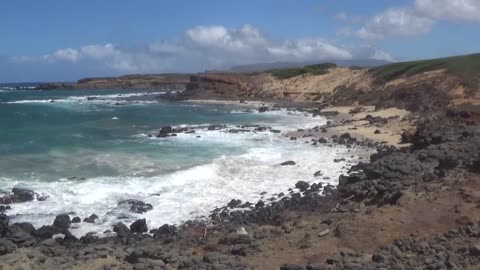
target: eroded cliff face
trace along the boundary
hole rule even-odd
[[[254,92],[253,92],[255,85],[250,82],[248,76],[240,74],[200,74],[190,76],[190,82],[186,85],[186,89],[183,94],[184,98],[191,99],[236,99],[255,98]]]
[[[480,104],[480,91],[477,89],[466,91],[465,84],[462,80],[441,70],[426,72],[411,76],[400,77],[387,82],[379,82],[368,69],[333,68],[323,75],[314,75],[306,74],[286,79],[277,79],[269,73],[241,74],[207,74],[191,76],[190,81],[187,85],[183,98],[192,99],[250,99],[281,102],[308,103],[338,105],[354,105],[358,104],[373,105],[380,107],[398,107],[416,111],[462,103]]]

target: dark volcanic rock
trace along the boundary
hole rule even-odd
[[[83,220],[84,222],[89,223],[94,223],[96,219],[100,218],[97,215],[93,214]]]
[[[297,164],[293,161],[288,161],[278,164],[280,166],[292,166]]]
[[[122,238],[127,236],[131,234],[130,229],[124,224],[120,222],[120,223],[115,224],[113,227],[113,231],[118,234],[117,235],[117,236]]]
[[[242,202],[241,200],[237,200],[233,199],[226,205],[230,208],[235,208],[239,206]]]
[[[71,221],[73,223],[80,223],[81,221],[80,217],[76,216],[78,217],[74,217]]]
[[[320,138],[316,141],[319,143],[324,144],[328,142],[328,140],[324,138]]]
[[[302,190],[302,192],[307,190],[310,186],[307,182],[303,181],[298,181],[295,185],[295,187],[299,189],[301,192]]]
[[[71,222],[69,215],[65,214],[61,214],[63,215],[58,215],[55,219],[53,224],[54,226],[64,230],[68,230],[66,229],[70,228]]]
[[[176,234],[176,227],[172,225],[165,224],[153,231],[152,232],[154,233],[154,237],[157,238],[161,236],[172,236]]]
[[[352,167],[350,176],[341,176],[339,180],[338,191],[345,197],[353,196],[357,201],[366,199],[373,203],[383,204],[396,202],[402,195],[402,190],[414,185],[430,181],[444,175],[449,171],[463,164],[472,164],[480,151],[480,135],[466,128],[453,127],[446,129],[436,127],[437,122],[441,125],[441,121],[435,121],[430,123],[434,128],[427,126],[419,127],[411,142],[413,147],[399,151],[390,150],[382,151],[371,157],[371,163],[361,163]]]
[[[34,231],[33,234],[36,237],[46,239],[52,238],[54,234],[65,233],[61,229],[54,226],[42,226],[42,227]]]
[[[144,213],[153,209],[153,207],[152,205],[148,203],[144,203],[143,201],[133,199],[129,199],[129,200],[122,201],[117,205],[124,205],[126,204],[130,206],[130,211],[136,213],[140,213],[138,214]]]
[[[13,227],[17,227],[19,228],[25,232],[29,234],[33,234],[35,232],[35,228],[34,227],[31,223],[23,222],[21,223],[15,223],[11,226]]]
[[[9,226],[9,218],[8,216],[4,214],[0,214],[0,236],[5,236],[7,234]]]
[[[12,193],[4,196],[0,198],[0,204],[1,204],[22,203],[34,200],[36,195],[34,191],[32,190],[21,188],[12,188]]]
[[[16,199],[16,202],[23,202],[30,201],[34,200],[35,196],[35,194],[32,190],[21,188],[13,188],[12,191]]]
[[[148,228],[146,224],[146,219],[140,219],[134,222],[130,225],[130,231],[134,233],[143,233],[148,232]]]
[[[210,131],[225,129],[226,127],[226,125],[211,125],[206,128]]]

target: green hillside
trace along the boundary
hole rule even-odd
[[[478,88],[478,84],[480,80],[480,54],[470,54],[472,55],[467,55],[443,58],[428,60],[422,60],[389,64],[371,69],[370,71],[379,83],[383,83],[402,76],[410,76],[424,72],[445,69],[450,74],[457,76],[464,82],[467,88],[474,89]]]

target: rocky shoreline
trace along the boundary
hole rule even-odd
[[[166,224],[158,228],[148,228],[145,218],[130,224],[117,223],[106,238],[88,234],[79,239],[67,231],[73,222],[78,222],[80,218],[67,215],[58,215],[52,225],[36,228],[27,223],[10,224],[8,216],[0,213],[0,266],[4,269],[280,269],[285,270],[308,269],[473,269],[480,264],[480,197],[478,193],[480,186],[480,127],[477,116],[452,110],[437,111],[436,116],[418,115],[415,132],[403,132],[402,141],[411,145],[399,148],[365,138],[359,139],[349,133],[331,135],[327,141],[353,146],[361,145],[378,147],[378,151],[370,157],[370,162],[352,166],[348,176],[340,176],[338,187],[309,184],[300,179],[287,197],[283,194],[270,203],[263,201],[249,203],[233,199],[228,205],[212,211],[209,221],[189,221],[178,227]],[[42,195],[29,190],[15,189],[10,195],[2,197],[0,203],[6,205],[16,202],[41,199]],[[326,137],[307,136],[316,130],[302,130],[296,135],[314,144],[325,143]],[[147,211],[150,206],[141,202],[126,202],[133,211]],[[336,124],[334,119],[330,124],[317,130],[318,134],[327,134]],[[170,136],[175,130],[165,130],[156,134]],[[85,217],[84,222],[94,222],[95,216]],[[383,128],[389,123],[377,118]]]

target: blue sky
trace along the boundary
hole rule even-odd
[[[189,72],[226,68],[235,65],[282,61],[319,61],[333,59],[378,59],[395,61],[480,52],[480,0],[470,0],[261,0],[251,1],[189,0],[164,1],[144,0],[137,1],[111,0],[96,1],[90,0],[75,1],[53,0],[17,0],[0,2],[0,82],[29,81],[69,81],[88,76],[104,76],[134,73]]]

